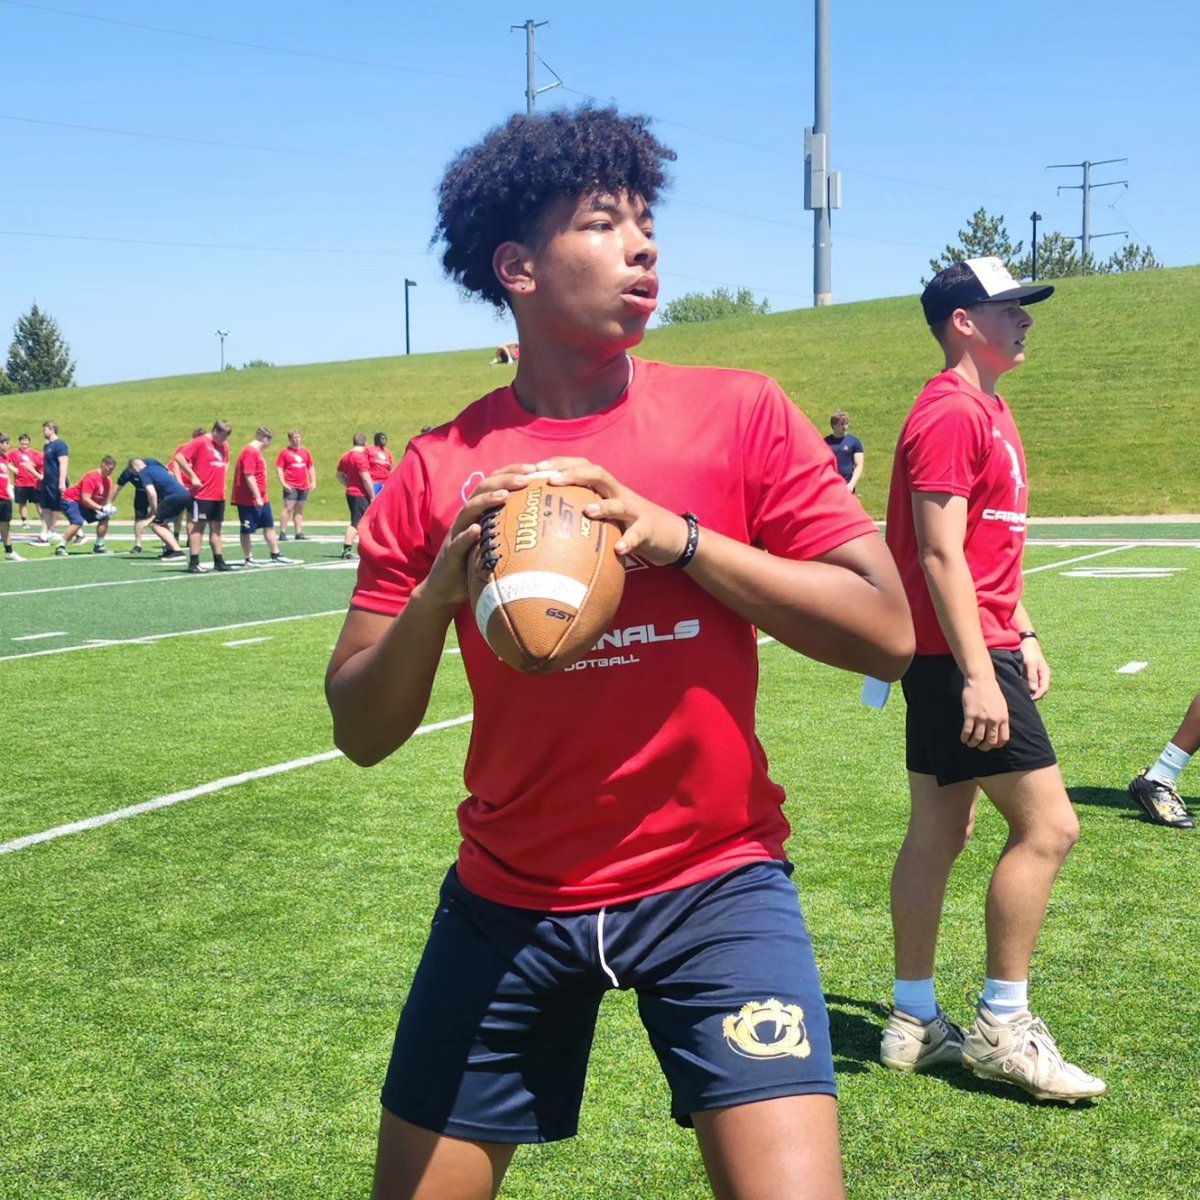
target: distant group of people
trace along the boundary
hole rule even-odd
[[[43,423],[44,448],[35,450],[27,433],[20,434],[15,450],[8,435],[0,432],[0,533],[6,562],[22,562],[10,539],[14,504],[23,528],[29,529],[32,519],[41,523],[33,544],[53,546],[55,556],[66,557],[70,546],[86,544],[94,529],[93,554],[109,554],[106,537],[120,491],[129,485],[134,492],[134,555],[142,554],[146,526],[162,542],[162,559],[183,558],[184,523],[186,519],[187,571],[195,575],[208,571],[199,561],[206,533],[212,556],[212,571],[225,572],[238,568],[225,560],[223,536],[232,426],[222,418],[210,428],[200,426],[164,461],[148,456],[132,455],[118,476],[116,460],[109,454],[72,485],[69,448],[54,420]],[[234,461],[231,500],[238,513],[241,567],[294,564],[280,549],[290,527],[293,540],[304,541],[304,509],[318,481],[315,465],[298,429],[288,430],[287,444],[274,459],[274,469],[282,491],[283,517],[278,532],[269,497],[267,454],[275,435],[269,428],[260,425]],[[355,433],[350,450],[339,461],[335,476],[345,489],[350,518],[343,537],[342,558],[353,558],[358,524],[393,468],[386,432],[377,432],[370,447],[364,433]],[[268,559],[254,558],[252,539],[256,533],[267,543]],[[65,517],[65,532],[58,531]]]

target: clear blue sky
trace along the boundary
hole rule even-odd
[[[812,294],[812,215],[802,210],[803,127],[813,121],[813,13],[809,1],[743,6],[710,0],[502,5],[493,0],[410,3],[399,0],[211,0],[203,5],[167,0],[0,0],[5,85],[0,93],[0,338],[34,300],[61,323],[85,384],[216,369],[222,328],[229,362],[313,363],[404,352],[404,277],[410,277],[413,353],[495,345],[512,327],[444,282],[429,244],[435,185],[448,158],[525,104],[525,37],[508,26],[536,18],[538,54],[567,86],[539,97],[539,109],[577,104],[588,97],[656,117],[658,135],[678,151],[673,189],[657,209],[663,302],[690,291],[749,286],[776,311],[809,306]],[[1047,164],[1129,158],[1094,171],[1093,181],[1130,181],[1093,192],[1093,233],[1125,229],[1170,267],[1200,261],[1197,64],[1200,60],[1200,6],[1187,0],[1046,0],[1040,5],[969,4],[958,0],[832,0],[833,166],[843,172],[844,207],[834,215],[833,290],[836,302],[912,293],[935,256],[980,205],[1005,216],[1010,235],[1029,244],[1031,210],[1043,214],[1042,230],[1080,231],[1080,192],[1055,190],[1081,181],[1081,171],[1046,171]],[[1123,242],[1115,236],[1094,243],[1104,257]],[[554,78],[539,64],[539,85]]]

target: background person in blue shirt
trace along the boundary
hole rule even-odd
[[[180,545],[169,529],[170,523],[187,508],[189,500],[189,492],[161,462],[152,458],[146,459],[131,457],[125,470],[118,479],[119,488],[129,482],[135,486],[135,503],[139,491],[145,494],[145,504],[152,530],[163,544],[162,559],[183,558]]]
[[[857,437],[849,434],[850,418],[847,412],[840,410],[830,417],[832,433],[824,438],[834,455],[839,473],[846,482],[850,491],[854,493],[863,472],[865,455],[863,445]]]

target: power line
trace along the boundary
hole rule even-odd
[[[358,161],[379,164],[399,165],[404,160],[388,159],[330,151],[320,151],[231,142],[178,135],[170,135],[34,118],[0,113],[0,120],[143,139],[173,142],[220,148],[242,149],[281,154]],[[410,166],[413,160],[407,160]]]
[[[388,255],[407,258],[424,257],[423,253],[385,248],[355,249],[339,248],[291,247],[143,239],[95,235],[81,235],[52,232],[0,229],[0,236],[92,242],[177,248],[226,250],[297,254],[368,256]]]
[[[29,0],[0,0],[3,4],[116,26],[211,43],[261,51],[281,55],[361,67],[366,67],[409,74],[484,83],[490,86],[505,86],[499,80],[456,73],[404,66],[398,64],[352,58],[319,52],[292,49],[261,43],[256,43],[106,17],[34,3]]]

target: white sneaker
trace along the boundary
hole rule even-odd
[[[251,557],[248,557],[244,559],[242,566],[246,568],[259,568],[263,566],[263,563]]]
[[[48,537],[44,533],[38,535],[31,539],[31,544],[40,545],[47,545],[51,544],[52,539]]]
[[[13,551],[5,554],[4,557],[5,561],[14,562],[20,562],[24,561],[23,557]]]
[[[296,565],[301,561],[281,555],[271,557],[271,559],[264,565],[278,566],[279,565]]]
[[[1044,1023],[1026,1010],[1009,1023],[997,1020],[986,1005],[980,1004],[975,1021],[967,1033],[962,1053],[962,1063],[979,1077],[1012,1083],[1040,1100],[1064,1101],[1072,1104],[1081,1099],[1091,1099],[1105,1094],[1106,1083],[1066,1061]]]
[[[880,1058],[885,1067],[904,1072],[914,1072],[942,1066],[961,1066],[964,1031],[958,1026],[949,1021],[939,1007],[935,1017],[927,1022],[894,1007],[890,1014],[882,1036]]]
[[[81,530],[75,534],[73,541],[75,545],[84,545],[89,539],[88,535],[83,531]]]

